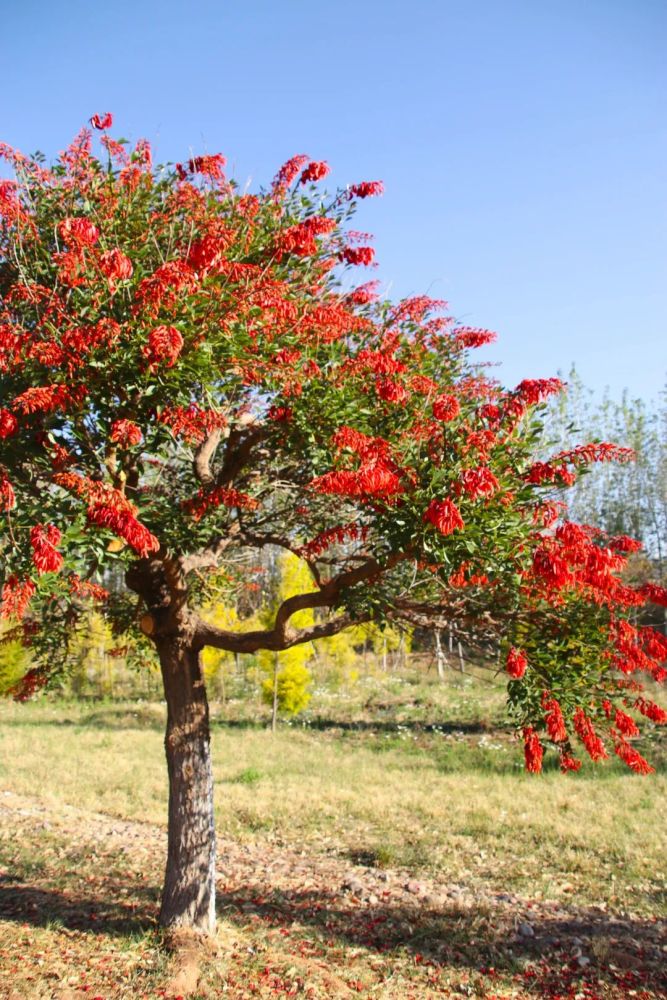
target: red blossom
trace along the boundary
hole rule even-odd
[[[634,707],[644,716],[657,724],[667,724],[667,711],[656,704],[656,703],[639,696],[634,703]]]
[[[580,739],[583,743],[589,755],[593,761],[598,761],[608,757],[603,742],[600,737],[596,734],[592,723],[581,708],[577,708],[574,713],[573,719],[575,731]]]
[[[164,361],[167,368],[173,367],[182,350],[184,343],[183,338],[179,331],[173,326],[160,326],[153,329],[149,335],[147,345],[142,348],[142,352],[147,359],[150,367],[154,368]]]
[[[465,527],[464,522],[456,505],[450,500],[446,498],[442,500],[433,499],[430,503],[423,516],[424,521],[432,524],[441,534],[446,535],[453,533],[454,531]]]
[[[159,549],[159,540],[127,510],[112,508],[103,503],[94,503],[87,509],[87,518],[89,522],[99,527],[106,528],[124,540],[143,559]]]
[[[485,329],[468,327],[460,327],[452,330],[452,335],[459,346],[466,348],[477,348],[495,342],[497,338],[497,333]]]
[[[343,250],[339,258],[346,263],[353,265],[357,265],[370,266],[373,262],[375,255],[375,249],[366,245],[361,247],[348,247]]]
[[[224,179],[224,174],[223,169],[226,163],[226,158],[221,154],[214,154],[198,156],[190,159],[185,167],[179,163],[176,164],[176,170],[179,176],[183,180],[186,178],[188,173],[198,173],[209,177],[213,180],[218,181]]]
[[[616,735],[614,741],[614,750],[621,760],[632,770],[636,773],[643,775],[654,773],[655,769],[645,760],[641,754],[624,739],[621,735]]]
[[[453,420],[460,412],[460,405],[458,399],[454,396],[450,394],[442,394],[435,399],[433,405],[433,414],[434,418],[440,421],[447,422]]]
[[[542,402],[551,395],[555,394],[562,391],[564,387],[564,383],[558,378],[551,378],[547,379],[525,379],[516,386],[515,393],[526,405],[531,405]]]
[[[524,651],[516,647],[511,647],[508,651],[506,658],[506,671],[513,679],[520,679],[525,675],[528,664],[528,660]]]
[[[32,559],[39,575],[49,572],[58,572],[63,565],[63,557],[56,547],[61,539],[61,531],[54,525],[45,526],[38,524],[31,529],[30,536],[30,542],[33,549]]]
[[[582,765],[582,762],[563,749],[560,754],[560,769],[562,773],[572,772],[576,772],[580,770]]]
[[[5,619],[14,617],[20,620],[24,617],[28,605],[36,590],[35,583],[31,579],[21,580],[13,574],[7,578],[0,595],[1,602],[0,607],[0,618]]]
[[[12,412],[4,408],[0,408],[0,439],[5,439],[15,434],[18,429],[18,421]]]
[[[0,510],[8,511],[14,508],[16,504],[15,495],[12,485],[4,471],[0,469]]]
[[[408,397],[408,392],[402,384],[392,379],[386,378],[378,378],[376,381],[376,389],[378,397],[386,402],[397,403],[403,403]]]
[[[127,419],[121,419],[113,423],[111,427],[110,440],[126,448],[140,444],[143,438],[141,430],[137,424]]]
[[[355,198],[364,198],[382,195],[384,191],[384,185],[382,181],[366,181],[350,185],[348,189],[348,196],[350,199]]]
[[[308,156],[304,154],[297,154],[281,166],[273,181],[272,188],[272,195],[275,197],[281,197],[289,187],[309,160]]]
[[[493,495],[499,488],[499,483],[496,477],[487,466],[481,466],[465,470],[460,477],[460,485],[465,493],[472,499],[487,498]]]
[[[523,729],[524,745],[525,768],[528,772],[535,773],[540,773],[542,769],[542,762],[544,751],[538,735],[533,727],[528,726]]]
[[[67,217],[58,224],[58,233],[65,243],[74,247],[79,248],[89,246],[93,246],[99,240],[99,229],[91,221],[84,217]]]
[[[315,239],[333,232],[337,225],[335,219],[319,216],[314,216],[284,230],[278,239],[277,248],[280,253],[291,253],[296,256],[303,257],[317,254],[318,246]]]
[[[328,175],[330,171],[329,165],[323,161],[313,161],[303,170],[299,182],[302,184],[316,182],[322,179]]]
[[[234,507],[239,509],[254,510],[259,507],[259,502],[248,495],[232,488],[216,487],[210,491],[205,488],[200,489],[193,499],[186,501],[182,504],[183,509],[197,521],[201,520],[209,510],[217,508],[222,505],[229,508]]]
[[[542,704],[545,714],[545,723],[550,739],[554,742],[559,743],[567,740],[567,734],[563,714],[559,702],[554,698],[550,698],[546,691],[542,698]]]
[[[640,731],[634,720],[626,713],[619,709],[616,709],[615,714],[615,727],[625,736],[635,736],[640,734]]]
[[[646,600],[652,603],[663,607],[667,607],[667,589],[656,584],[650,583],[646,583],[640,587],[639,592]]]
[[[116,248],[102,254],[100,261],[100,268],[108,280],[108,286],[111,293],[113,293],[115,289],[117,281],[129,279],[133,273],[133,266],[131,261],[123,252]]]
[[[99,114],[94,114],[89,120],[92,127],[98,130],[106,130],[112,127],[113,123],[113,115],[109,111],[101,115]]]

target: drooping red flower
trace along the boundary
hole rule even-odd
[[[303,171],[300,178],[300,184],[316,182],[328,175],[330,171],[329,165],[323,161],[312,161]]]
[[[605,747],[601,738],[596,734],[592,723],[581,708],[576,708],[573,718],[575,730],[580,739],[583,743],[589,755],[593,761],[598,761],[608,757]]]
[[[357,265],[370,266],[373,262],[375,255],[375,249],[366,245],[361,247],[348,247],[343,250],[339,258],[350,265]]]
[[[461,347],[468,348],[477,348],[497,341],[497,334],[492,331],[480,328],[464,327],[460,327],[452,330],[452,335],[457,344]]]
[[[99,114],[94,114],[89,120],[92,127],[98,130],[106,130],[112,127],[113,123],[113,115],[109,111],[101,115]]]
[[[582,762],[563,749],[560,754],[560,769],[562,773],[572,772],[576,772],[580,770],[582,765]]]
[[[636,749],[629,744],[621,735],[616,735],[614,742],[614,750],[621,760],[632,770],[636,773],[643,775],[647,775],[656,771]]]
[[[93,246],[99,240],[99,228],[88,219],[84,217],[67,217],[58,224],[58,233],[65,243],[74,247],[78,247]]]
[[[107,277],[109,290],[112,294],[115,290],[117,281],[129,279],[133,273],[133,266],[131,261],[123,252],[116,248],[102,254],[100,261],[100,268],[103,274]]]
[[[201,488],[194,498],[183,503],[183,509],[197,521],[201,520],[208,512],[221,506],[249,510],[254,510],[258,508],[259,502],[248,495],[232,488],[222,487],[216,487],[212,489]]]
[[[0,408],[0,439],[5,439],[15,434],[18,429],[18,421],[12,412],[4,408]]]
[[[45,527],[39,523],[30,530],[30,542],[33,550],[32,559],[39,575],[49,572],[58,572],[63,565],[63,557],[56,547],[61,539],[61,532],[53,523]]]
[[[408,393],[405,387],[401,383],[389,378],[378,378],[376,381],[376,390],[379,398],[387,402],[396,403],[403,403],[408,397]]]
[[[466,470],[460,475],[460,484],[467,495],[472,499],[478,499],[484,497],[489,497],[493,495],[499,487],[499,482],[491,470],[485,466],[478,467]]]
[[[36,591],[36,587],[33,581],[29,579],[21,580],[15,575],[10,575],[3,586],[1,594],[0,618],[5,619],[13,617],[21,620],[24,616],[31,598]]]
[[[526,404],[530,405],[542,402],[551,395],[555,394],[562,391],[564,387],[564,383],[558,378],[551,378],[547,379],[525,379],[517,385],[515,392],[520,399]]]
[[[103,503],[92,503],[87,509],[87,518],[90,523],[110,530],[125,541],[140,557],[144,558],[159,549],[159,541],[129,510],[113,508]]]
[[[457,398],[450,394],[441,394],[435,400],[433,404],[433,415],[435,419],[445,422],[453,420],[460,412],[460,404]]]
[[[655,703],[642,697],[638,697],[634,703],[634,707],[644,716],[657,724],[667,724],[667,711],[659,706]]]
[[[302,257],[313,255],[317,252],[318,246],[315,239],[333,232],[337,225],[335,219],[322,216],[313,216],[284,230],[278,239],[277,248],[281,253],[291,253],[297,256]]]
[[[554,698],[550,698],[545,691],[542,700],[542,704],[545,714],[545,723],[551,741],[559,743],[567,740],[567,732],[565,726],[563,714],[559,702]]]
[[[648,601],[652,603],[663,607],[667,607],[667,589],[656,584],[650,583],[646,583],[640,587],[639,593]]]
[[[348,198],[357,198],[361,199],[381,195],[384,191],[384,185],[382,181],[367,181],[358,183],[351,185],[348,189]]]
[[[5,472],[0,469],[0,510],[8,511],[14,508],[16,504],[14,489]]]
[[[423,516],[423,520],[432,524],[441,534],[446,535],[453,533],[456,529],[462,529],[465,527],[464,522],[456,505],[450,500],[446,498],[442,500],[433,499],[430,503]]]
[[[559,589],[569,585],[572,581],[573,577],[564,559],[557,555],[546,546],[541,546],[536,549],[533,559],[533,572],[536,577],[542,578],[551,589]]]
[[[640,731],[634,720],[626,713],[619,709],[616,709],[615,716],[615,727],[625,736],[635,736],[640,734]]]
[[[540,773],[542,769],[542,762],[544,751],[538,735],[532,727],[528,726],[523,729],[524,743],[525,767],[528,772],[535,773]]]
[[[519,679],[524,676],[528,665],[528,661],[524,651],[516,647],[511,647],[508,651],[506,658],[506,671],[512,678]]]
[[[190,159],[185,167],[180,162],[175,165],[176,170],[181,180],[185,179],[189,173],[198,173],[217,181],[223,179],[224,175],[224,167],[226,163],[226,158],[221,154],[211,154],[198,156]]]
[[[110,440],[126,448],[140,444],[143,438],[141,430],[137,424],[124,418],[113,423],[111,427]]]
[[[183,337],[174,326],[158,326],[151,331],[148,338],[148,344],[142,348],[142,352],[147,359],[150,367],[152,368],[166,361],[165,367],[173,367],[182,350],[184,343]]]

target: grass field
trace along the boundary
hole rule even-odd
[[[540,776],[524,775],[519,747],[503,719],[501,687],[456,674],[445,683],[406,672],[389,678],[371,678],[335,695],[320,690],[308,715],[271,735],[258,705],[234,700],[212,709],[217,829],[223,842],[221,932],[230,939],[200,987],[200,996],[439,996],[629,996],[661,996],[653,972],[628,967],[628,944],[646,934],[657,949],[665,896],[665,746],[656,732],[648,735],[642,748],[659,772],[648,778],[636,777],[616,761],[564,777],[553,767]],[[157,996],[164,987],[167,962],[152,931],[162,866],[162,827],[166,810],[166,775],[162,752],[163,706],[156,704],[71,704],[41,700],[28,705],[0,705],[0,790],[4,791],[6,821],[0,847],[0,943],[0,996],[10,996],[16,971],[3,983],[3,964],[25,953],[61,954],[63,933],[114,943],[108,982],[65,984],[74,996]],[[338,959],[326,956],[328,986],[317,954],[327,936],[326,921],[304,918],[306,903],[330,910],[335,895]],[[258,903],[279,891],[287,928],[300,926],[299,962]],[[375,912],[385,933],[386,949],[344,929]],[[15,996],[66,997],[36,971]],[[549,947],[561,964],[560,941],[566,941],[568,970],[550,981]],[[304,863],[312,888],[305,901],[290,897],[301,887]],[[78,916],[72,890],[84,878],[85,902]],[[23,904],[31,891],[45,893],[36,914]],[[268,863],[264,878],[248,897],[248,886]],[[100,917],[91,923],[86,915],[94,897]],[[571,927],[554,937],[555,918]],[[117,978],[126,959],[132,979]],[[27,926],[31,944],[16,945]],[[585,928],[597,926],[594,948]],[[127,829],[128,847],[114,825]],[[557,992],[570,979],[572,992]]]

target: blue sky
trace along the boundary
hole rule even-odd
[[[380,266],[374,274],[394,296],[426,292],[449,301],[453,313],[465,322],[498,330],[499,344],[485,350],[483,359],[503,363],[497,374],[507,383],[568,370],[573,361],[587,385],[651,399],[664,387],[667,370],[667,218],[665,192],[667,153],[667,7],[662,0],[340,0],[328,4],[290,0],[204,0],[190,7],[170,0],[118,0],[111,6],[79,1],[25,0],[3,10],[0,138],[30,153],[39,148],[52,158],[93,112],[114,111],[116,135],[150,138],[159,160],[179,160],[194,152],[224,152],[240,182],[267,183],[282,160],[299,151],[331,162],[334,183],[383,178],[387,194],[364,205],[355,225],[374,233]]]

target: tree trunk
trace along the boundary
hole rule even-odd
[[[161,926],[172,929],[186,929],[208,934],[215,932],[215,864],[216,854],[208,705],[199,652],[192,648],[190,640],[173,634],[154,638],[160,661],[168,712],[165,742],[169,779],[168,850],[160,917]]]

